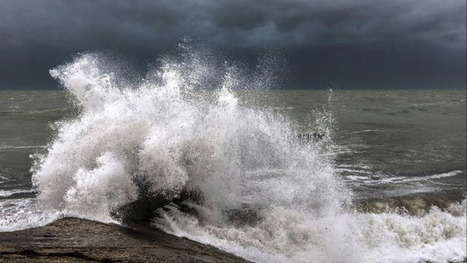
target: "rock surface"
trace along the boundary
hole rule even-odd
[[[64,218],[45,226],[41,227],[12,232],[6,232],[0,233],[0,262],[247,262],[245,260],[210,246],[202,244],[183,238],[171,235],[145,225],[122,226],[105,224],[88,220],[73,218]]]

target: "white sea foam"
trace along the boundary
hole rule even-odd
[[[22,194],[33,194],[35,191],[31,189],[27,190],[22,190],[16,189],[14,190],[0,190],[0,197],[9,197],[13,195]]]
[[[45,148],[45,146],[18,146],[4,145],[0,145],[0,149],[34,149]]]
[[[13,199],[3,200],[0,203],[0,210],[2,211],[2,215],[0,218],[0,232],[4,232],[25,229],[42,225],[52,222],[59,218],[62,214],[58,211],[51,210],[47,211],[36,209],[36,203],[35,199],[29,198],[27,199]]]
[[[162,67],[148,73],[142,81],[131,86],[122,86],[115,73],[107,72],[96,54],[84,54],[71,63],[51,71],[52,76],[58,79],[73,97],[81,111],[79,118],[56,123],[57,137],[48,147],[48,154],[36,156],[33,171],[33,183],[39,192],[38,204],[42,209],[64,215],[72,215],[106,222],[113,221],[110,215],[112,210],[137,198],[138,192],[134,178],[142,178],[148,183],[150,191],[175,195],[183,189],[194,189],[203,195],[203,204],[187,204],[197,210],[196,216],[182,212],[174,207],[159,212],[160,217],[153,223],[169,232],[216,246],[255,261],[265,262],[403,262],[461,260],[465,255],[465,202],[445,212],[435,208],[423,218],[387,213],[375,215],[351,211],[347,206],[351,196],[333,163],[332,140],[332,116],[325,112],[316,118],[315,128],[330,134],[322,142],[305,144],[295,139],[295,128],[287,119],[271,110],[241,106],[232,89],[246,82],[236,77],[234,68],[226,63],[224,68],[211,68],[212,63],[199,51],[185,50],[180,61],[168,59],[161,60]],[[241,218],[244,211],[252,212],[246,220]],[[254,88],[260,81],[251,81],[252,85],[240,88]],[[205,88],[216,92],[204,92],[203,85],[212,85]]]
[[[460,204],[454,204],[446,213],[435,207],[424,217],[415,217],[404,214],[385,213],[379,214],[372,214],[353,212],[347,212],[321,217],[317,217],[311,213],[301,210],[281,208],[270,208],[264,212],[265,218],[260,224],[253,226],[238,227],[229,225],[206,225],[199,222],[196,218],[187,216],[176,210],[165,212],[162,220],[155,221],[157,225],[164,227],[166,231],[205,243],[210,244],[257,262],[413,262],[428,261],[432,262],[461,261],[466,257],[466,204],[465,200]]]
[[[449,172],[437,174],[421,176],[404,176],[382,175],[376,175],[369,171],[362,170],[356,169],[345,169],[341,168],[337,170],[341,172],[345,171],[358,174],[359,175],[350,175],[345,177],[345,179],[356,185],[371,185],[394,184],[404,184],[412,182],[420,182],[456,176],[464,171],[458,170],[454,170]],[[365,173],[367,175],[361,175]]]

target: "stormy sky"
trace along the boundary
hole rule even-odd
[[[136,0],[132,1],[106,0],[95,1],[87,0],[74,1],[58,0],[0,0],[0,89],[57,89],[57,83],[50,77],[48,70],[67,61],[79,52],[88,51],[116,51],[142,67],[162,53],[174,50],[183,37],[204,40],[241,57],[254,56],[269,49],[277,51],[285,58],[287,71],[285,88],[302,88],[379,89],[447,88],[466,89],[466,0],[233,0],[168,0],[164,1]]]

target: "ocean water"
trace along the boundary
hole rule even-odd
[[[387,90],[329,90],[325,91],[274,90],[273,65],[261,61],[255,72],[246,72],[240,67],[183,47],[179,57],[165,57],[140,80],[125,79],[115,65],[95,54],[83,54],[70,63],[51,70],[51,74],[64,88],[60,91],[0,91],[0,231],[10,231],[42,225],[64,216],[72,216],[110,223],[121,223],[114,213],[121,207],[138,199],[141,194],[140,182],[144,182],[149,195],[161,194],[171,199],[187,190],[196,192],[199,197],[156,210],[151,224],[168,232],[214,246],[256,262],[455,262],[466,260],[466,92],[450,90],[391,91]]]

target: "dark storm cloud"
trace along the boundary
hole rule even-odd
[[[247,42],[259,43],[265,39],[280,44],[299,44],[303,45],[316,44],[361,44],[382,41],[398,42],[403,41],[433,41],[448,44],[456,44],[465,43],[465,1],[368,1],[362,0],[360,1],[256,1],[252,4],[248,4],[249,1],[232,1],[225,4],[216,5],[212,7],[212,20],[216,27],[227,31],[234,30],[239,31]],[[247,11],[244,6],[248,6]],[[254,38],[260,36],[258,40]]]
[[[466,4],[465,0],[384,0],[337,0],[333,1],[317,0],[276,0],[180,1],[133,1],[103,0],[99,1],[17,0],[0,0],[0,88],[38,88],[42,86],[54,85],[46,71],[82,50],[118,50],[141,61],[152,59],[160,53],[174,48],[183,36],[208,40],[217,45],[244,51],[265,48],[277,48],[282,50],[289,60],[295,73],[296,85],[322,87],[336,81],[343,87],[355,87],[399,85],[410,87],[430,86],[442,88],[450,85],[456,88],[465,87]]]

